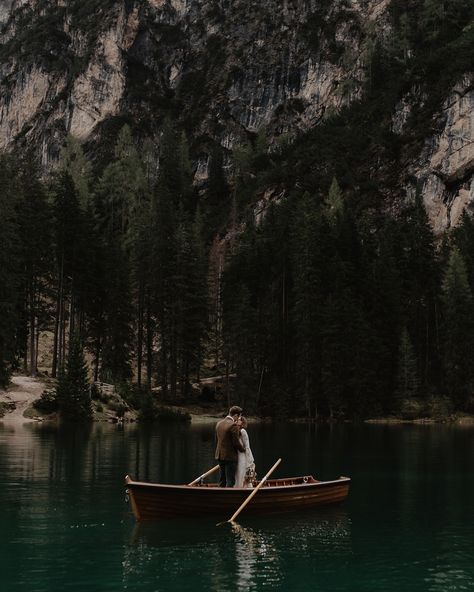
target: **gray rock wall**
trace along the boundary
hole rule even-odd
[[[101,141],[105,127],[114,121],[133,120],[136,132],[159,142],[161,124],[172,102],[175,115],[181,117],[192,137],[197,183],[207,179],[210,148],[216,142],[228,152],[263,129],[271,146],[282,134],[290,138],[319,124],[325,117],[360,99],[375,39],[382,42],[390,32],[388,13],[390,0],[359,0],[348,3],[341,0],[272,0],[253,4],[245,0],[146,0],[101,2],[102,12],[97,16],[73,12],[79,0],[0,0],[0,39],[4,43],[0,65],[0,150],[34,146],[45,168],[54,166],[68,132],[90,145]],[[434,227],[438,232],[456,223],[464,207],[473,201],[473,81],[468,77],[454,87],[434,125],[437,132],[429,138],[419,156],[406,165],[408,173],[417,181],[406,184],[408,195],[420,187]],[[414,103],[422,99],[414,88],[401,101],[393,115],[392,131],[402,134]],[[24,50],[39,35],[45,35],[44,48],[37,52]],[[56,17],[60,18],[53,36],[41,29]]]

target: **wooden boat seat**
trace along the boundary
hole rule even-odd
[[[308,476],[297,477],[278,479],[268,480],[262,487],[276,487],[296,485],[307,484],[305,483],[312,484],[320,482],[312,476],[308,474]],[[198,482],[191,487],[208,487],[212,488],[219,487],[219,483],[200,483]],[[260,482],[257,480],[255,484],[257,485]]]

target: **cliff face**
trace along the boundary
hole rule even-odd
[[[440,232],[458,222],[465,208],[474,202],[474,75],[467,75],[451,91],[435,121],[436,133],[427,138],[424,148],[419,158],[412,164],[413,172],[421,188],[426,208],[435,231]]]
[[[266,0],[260,3],[237,0],[0,0],[0,77],[2,88],[0,99],[0,150],[35,147],[45,168],[54,166],[67,133],[73,134],[91,149],[105,142],[127,121],[138,138],[151,138],[158,142],[163,118],[168,115],[181,120],[190,138],[198,180],[206,179],[211,146],[220,145],[227,153],[262,130],[271,146],[282,136],[295,138],[356,101],[362,100],[376,46],[391,36],[390,0]],[[436,115],[421,151],[404,163],[408,179],[401,184],[401,191],[421,190],[435,228],[440,231],[456,221],[463,207],[474,199],[473,78],[465,75],[447,94],[442,110]],[[412,110],[425,99],[413,88],[399,101],[392,115],[392,131],[403,136]]]

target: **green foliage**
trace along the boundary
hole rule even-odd
[[[449,397],[445,396],[438,396],[429,398],[426,402],[426,412],[428,416],[436,420],[440,420],[445,421],[452,415],[454,407],[453,402]]]
[[[147,389],[141,389],[133,387],[121,391],[124,398],[134,409],[138,410],[138,420],[144,422],[157,421],[190,421],[191,417],[188,413],[180,409],[159,404],[155,393]]]
[[[4,417],[6,414],[15,410],[16,406],[14,402],[0,402],[0,418]]]
[[[80,143],[70,134],[67,138],[65,146],[61,149],[60,156],[61,170],[68,173],[72,178],[81,205],[83,209],[87,209],[90,203],[91,197],[91,192],[92,170],[91,164],[85,156]]]
[[[159,415],[151,388],[153,378],[161,387],[162,401],[188,397],[210,349],[216,350],[216,371],[236,374],[234,396],[248,408],[263,414],[354,417],[397,411],[412,417],[429,411],[430,401],[439,401],[439,411],[468,406],[474,382],[469,362],[473,328],[474,232],[468,216],[447,246],[456,246],[445,260],[436,247],[421,200],[397,208],[396,216],[381,210],[387,195],[399,195],[400,180],[406,161],[431,132],[433,118],[452,85],[473,68],[474,43],[473,6],[471,0],[422,1],[392,0],[385,35],[377,40],[371,27],[357,21],[344,4],[322,0],[299,32],[301,39],[319,59],[340,63],[347,56],[335,33],[343,20],[360,36],[367,79],[359,100],[325,117],[294,141],[270,145],[263,129],[230,155],[208,138],[198,138],[191,148],[204,143],[209,154],[209,181],[199,197],[193,187],[188,144],[177,121],[165,120],[161,130],[158,179],[146,166],[129,127],[117,132],[127,116],[116,117],[105,125],[117,142],[105,150],[111,155],[95,179],[78,146],[71,139],[62,156],[61,171],[52,187],[53,218],[44,207],[44,188],[34,175],[20,182],[10,165],[1,167],[0,211],[2,222],[0,261],[0,382],[5,383],[20,354],[23,358],[37,328],[55,330],[60,364],[65,361],[69,334],[79,334],[93,356],[95,375],[128,387],[135,370],[139,387],[126,401],[152,419]],[[147,67],[137,68],[129,53],[133,100],[148,99],[158,112],[179,113],[184,129],[194,132],[209,115],[209,99],[219,91],[221,70],[225,84],[237,84],[244,72],[243,55],[236,55],[232,74],[221,67],[226,56],[219,35],[207,36],[206,57],[185,69],[177,90],[149,91]],[[118,3],[76,0],[55,12],[43,2],[37,23],[19,22],[18,35],[0,49],[4,58],[17,52],[19,62],[35,57],[46,68],[60,57],[68,68],[74,67],[68,52],[70,40],[63,32],[65,15],[70,16],[71,30],[86,33],[89,48]],[[255,225],[249,211],[270,186],[290,195]],[[185,46],[177,24],[156,23],[153,33],[160,42],[180,48]],[[220,268],[211,311],[207,299],[207,259],[211,242]],[[392,131],[395,107],[410,92],[414,104],[401,136]],[[286,103],[285,114],[296,115],[306,107],[295,97]],[[299,71],[288,71],[291,88],[298,89]],[[219,23],[224,13],[215,5],[208,17]],[[223,174],[231,156],[234,160],[234,177]],[[226,254],[218,239],[230,230]],[[208,312],[214,320],[212,336],[208,333]],[[56,254],[55,266],[47,259],[48,250]],[[30,210],[21,221],[18,214],[28,205]],[[213,137],[223,137],[218,122]],[[159,61],[161,47],[150,52]]]
[[[150,241],[151,259],[155,274],[150,286],[153,302],[153,310],[158,326],[157,336],[160,346],[158,376],[165,398],[176,400],[179,382],[182,397],[188,396],[190,374],[194,371],[198,372],[202,355],[201,344],[205,328],[206,302],[206,263],[202,223],[199,211],[195,209],[194,194],[186,137],[168,119],[164,126],[160,155],[160,170],[151,208],[152,224],[154,231]]]
[[[23,173],[20,178],[20,185],[21,191],[17,201],[19,238],[21,242],[21,259],[22,263],[21,274],[22,281],[21,290],[23,298],[22,307],[22,314],[28,327],[29,335],[28,343],[24,344],[25,350],[28,349],[29,369],[31,375],[36,376],[37,354],[36,340],[40,331],[48,327],[51,316],[51,308],[48,298],[50,294],[49,280],[54,266],[54,260],[52,244],[53,240],[50,221],[52,212],[46,196],[45,188],[40,181],[38,172],[32,166],[27,174]]]
[[[86,421],[92,419],[92,410],[87,367],[84,359],[82,346],[78,338],[71,340],[67,364],[67,367],[60,372],[57,388],[56,389],[57,401],[60,414],[63,419],[71,421]]]
[[[44,69],[49,70],[65,69],[72,63],[73,59],[69,46],[70,42],[69,36],[64,31],[65,8],[56,6],[43,6],[40,12],[36,6],[33,19],[33,10],[29,7],[23,12],[19,21],[16,26],[16,34],[6,43],[0,47],[0,59],[5,60],[10,58],[21,63],[40,63]]]
[[[103,331],[101,347],[101,357],[102,361],[100,375],[102,380],[116,384],[129,380],[132,374],[131,369],[131,357],[133,340],[131,327],[132,315],[132,309],[130,293],[130,274],[128,264],[123,251],[119,246],[112,244],[105,249],[104,256],[105,267],[103,280],[107,287],[104,298],[103,307]]]
[[[230,190],[223,169],[223,155],[221,150],[216,148],[211,154],[209,166],[209,175],[205,198],[205,212],[204,217],[208,236],[213,237],[218,232],[222,230],[223,226],[227,223],[230,210]]]
[[[16,183],[13,163],[9,158],[0,156],[0,218],[1,222],[0,243],[0,388],[6,387],[9,381],[12,370],[14,366],[19,343],[17,334],[19,327],[19,288],[21,284],[20,268],[21,264],[21,244],[18,232],[17,215],[15,209],[15,187]]]
[[[463,257],[456,246],[451,251],[443,279],[441,296],[443,308],[443,350],[446,374],[446,390],[457,403],[462,405],[466,400],[473,386],[474,372],[472,368],[472,350],[474,345],[473,336],[474,327],[473,302],[472,290],[469,284],[465,263]]]
[[[67,11],[70,21],[72,30],[77,30],[86,35],[88,41],[86,47],[89,54],[93,51],[94,45],[100,32],[105,29],[114,13],[114,10],[119,4],[117,0],[70,0],[67,7]],[[87,63],[87,55],[83,61]]]
[[[45,389],[41,395],[40,399],[38,399],[33,402],[33,407],[37,410],[42,413],[47,414],[55,413],[58,409],[58,400],[57,393],[55,389]]]
[[[398,410],[402,419],[407,420],[412,420],[419,419],[426,416],[426,410],[424,402],[418,399],[404,399],[400,401]]]
[[[397,400],[404,399],[413,399],[417,397],[419,389],[419,379],[417,373],[417,363],[415,353],[407,331],[404,327],[400,340],[398,366],[396,396]]]
[[[333,179],[326,200],[307,193],[296,193],[280,205],[269,210],[263,222],[256,229],[249,221],[225,269],[223,299],[223,330],[226,356],[231,371],[236,371],[235,396],[245,401],[246,407],[311,417],[354,417],[393,412],[422,396],[443,391],[445,362],[440,356],[437,329],[439,325],[440,263],[423,204],[417,199],[393,217],[366,209]]]

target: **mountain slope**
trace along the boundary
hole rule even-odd
[[[474,148],[473,7],[467,0],[449,0],[440,15],[435,3],[410,0],[362,0],[355,2],[332,0],[266,0],[254,6],[243,0],[105,0],[4,0],[0,2],[1,46],[0,149],[34,149],[46,169],[54,166],[68,132],[81,140],[100,167],[123,123],[129,123],[139,142],[149,138],[158,144],[164,117],[179,120],[190,139],[196,182],[207,181],[210,155],[218,148],[231,171],[234,148],[255,142],[258,134],[265,136],[268,154],[274,154],[264,185],[257,188],[257,194],[285,194],[296,184],[327,189],[331,175],[337,174],[346,188],[363,187],[390,207],[420,190],[434,227],[439,232],[456,222],[464,207],[474,199]]]

